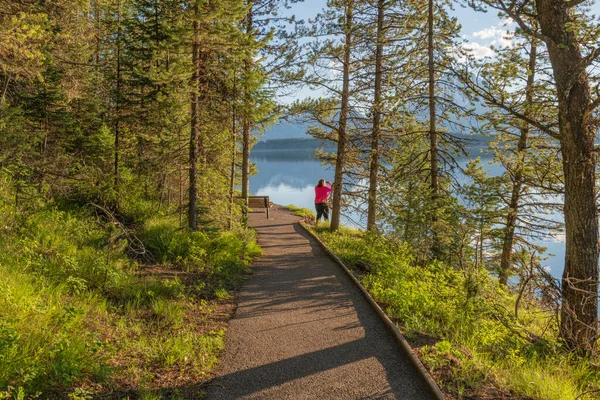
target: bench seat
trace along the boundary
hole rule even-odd
[[[269,212],[271,205],[269,198],[269,196],[249,196],[248,201],[248,207],[253,210],[256,209],[266,209],[266,214],[268,220],[270,218],[270,214]]]

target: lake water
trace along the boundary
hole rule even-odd
[[[321,165],[320,161],[313,158],[311,152],[303,151],[262,151],[252,153],[251,161],[257,164],[258,174],[250,178],[250,190],[251,194],[269,196],[272,202],[282,205],[288,205],[292,204],[314,210],[314,187],[320,178],[333,181],[334,171],[332,167]],[[547,248],[547,258],[542,264],[548,269],[555,278],[560,279],[564,266],[565,247],[562,235],[557,235],[552,240],[536,242]],[[501,167],[487,162],[483,160],[489,173],[494,176],[502,173]],[[358,215],[342,218],[342,223],[349,225],[360,225],[365,221],[358,221]]]

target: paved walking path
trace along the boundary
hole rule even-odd
[[[257,229],[263,254],[255,263],[253,276],[239,295],[239,306],[227,332],[226,349],[216,379],[211,381],[207,399],[434,399],[428,388],[363,296],[346,275],[297,224],[298,218],[275,206],[268,221],[263,213],[250,214],[250,224]]]

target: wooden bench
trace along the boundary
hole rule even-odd
[[[271,204],[268,196],[249,196],[248,201],[248,207],[253,210],[255,209],[259,209],[263,208],[266,209],[266,213],[267,219],[271,218],[269,212]]]

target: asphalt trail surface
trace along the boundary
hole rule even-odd
[[[263,213],[250,213],[250,224],[257,229],[263,254],[253,265],[254,275],[239,294],[239,306],[227,332],[225,352],[216,377],[209,385],[207,399],[434,399],[433,395],[382,322],[359,291],[341,269],[297,223],[299,218],[275,206],[268,221]]]

